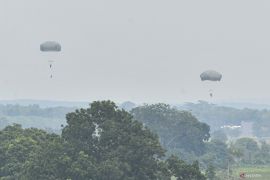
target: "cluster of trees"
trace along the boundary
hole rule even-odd
[[[193,153],[197,155],[202,155],[205,151],[205,143],[210,137],[210,133],[209,135],[210,128],[207,124],[199,122],[192,114],[186,111],[180,111],[174,108],[171,108],[168,104],[156,104],[140,106],[135,108],[131,110],[131,114],[133,115],[135,119],[141,122],[146,126],[150,128],[153,132],[157,133],[160,139],[162,146],[169,150],[179,149],[184,151]]]
[[[264,165],[269,164],[270,158],[270,145],[264,142],[258,143],[254,140],[249,138],[241,138],[234,142],[228,142],[227,134],[229,130],[224,129],[212,132],[210,138],[210,129],[208,125],[202,122],[200,122],[189,112],[176,109],[164,104],[157,104],[147,105],[148,104],[131,109],[131,114],[138,120],[141,122],[152,131],[156,133],[159,137],[160,142],[163,147],[167,149],[167,156],[174,154],[189,163],[191,163],[195,160],[199,160],[200,165],[205,171],[208,167],[212,166],[218,169],[228,169],[228,166],[240,164],[239,163],[247,165]],[[237,136],[238,131],[230,130],[231,136],[233,133]]]
[[[223,130],[213,131],[210,138],[210,127],[205,123],[200,121],[188,111],[180,110],[163,103],[135,107],[130,101],[121,107],[129,110],[129,112],[119,108],[111,101],[92,102],[89,108],[77,110],[66,115],[66,124],[58,134],[34,128],[25,129],[18,125],[8,126],[0,131],[0,179],[98,179],[135,179],[168,179],[172,176],[182,179],[200,180],[207,179],[217,179],[215,171],[227,169],[233,165],[270,165],[270,145],[264,142],[258,142],[249,138],[242,138],[228,144],[227,131]],[[29,106],[32,110],[36,109],[41,112],[49,109],[42,109],[37,106]],[[2,116],[0,123],[8,125],[9,120]],[[215,106],[202,104],[205,106],[212,106],[215,110]],[[31,111],[25,111],[25,116]],[[205,112],[204,106],[200,111]],[[264,111],[260,111],[257,115]]]
[[[192,163],[196,160],[199,160],[199,164],[205,171],[209,168],[214,167],[216,170],[221,169],[225,169],[228,167],[228,163],[233,163],[233,158],[226,143],[227,138],[225,133],[221,134],[221,141],[220,136],[216,135],[215,138],[210,139],[210,127],[206,124],[198,121],[190,112],[186,111],[182,111],[172,107],[166,104],[157,104],[145,105],[137,107],[131,110],[131,114],[138,120],[158,135],[160,141],[162,146],[167,149],[167,157],[173,154],[176,155],[188,163]]]
[[[196,104],[192,103],[188,103],[178,108],[183,109],[190,111],[197,118],[202,122],[204,122],[210,125],[212,131],[219,130],[221,126],[228,125],[241,125],[241,122],[253,122],[253,132],[255,136],[260,137],[270,137],[270,125],[269,121],[270,117],[270,110],[260,110],[244,108],[245,109],[238,109],[230,107],[225,107],[219,106],[212,104],[210,104],[204,101],[200,101]],[[232,135],[239,133],[240,132],[232,132]],[[230,135],[229,131],[226,135]]]
[[[198,158],[203,168],[207,165],[209,166],[212,165],[217,169],[227,169],[233,166],[270,166],[270,145],[264,141],[257,142],[255,139],[244,137],[246,138],[240,138],[233,142],[225,142],[224,139],[214,138],[210,141],[205,143],[206,145],[206,153]]]
[[[205,175],[201,173],[197,160],[191,164],[186,163],[175,156],[165,157],[165,150],[159,142],[158,136],[150,131],[150,129],[134,119],[131,114],[123,110],[118,109],[116,105],[110,101],[92,102],[89,108],[77,110],[66,115],[67,124],[64,128],[61,135],[53,134],[34,128],[24,129],[19,125],[8,126],[0,131],[0,179],[25,179],[29,180],[44,179],[48,180],[53,179],[81,179],[104,180],[116,180],[120,179],[133,180],[140,180],[157,179],[164,180],[169,179],[174,176],[181,180],[206,180]],[[201,141],[209,137],[208,133],[204,134],[204,139],[194,139],[193,145],[186,148],[193,149],[195,143],[201,143]],[[210,128],[204,124],[197,124],[202,126],[199,126],[194,129],[200,135],[204,128]],[[209,168],[206,174],[212,177],[214,172]],[[197,121],[193,119],[192,125],[196,125]],[[203,152],[200,150],[195,153]],[[176,147],[180,146],[175,144]],[[188,121],[183,122],[188,123]]]
[[[239,165],[269,165],[270,163],[270,145],[264,141],[258,142],[251,138],[241,138],[236,141],[237,142],[231,143],[230,142],[229,147],[233,155],[235,162]]]

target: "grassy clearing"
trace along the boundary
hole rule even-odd
[[[233,176],[238,178],[239,179],[240,179],[239,175],[244,172],[246,177],[242,179],[259,180],[270,180],[270,167],[238,167],[240,168],[235,168],[234,171]]]

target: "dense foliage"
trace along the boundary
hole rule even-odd
[[[205,151],[205,144],[204,142],[208,140],[210,136],[209,132],[210,128],[207,124],[199,122],[192,114],[186,111],[180,111],[165,104],[154,104],[152,105],[146,105],[134,108],[131,112],[137,120],[141,121],[146,126],[159,135],[160,141],[163,146],[170,151],[170,150],[174,151],[177,149],[187,152],[195,153],[197,155],[202,155]]]
[[[264,141],[258,143],[258,142],[251,138],[241,138],[236,141],[236,142],[231,144],[230,146],[230,150],[231,150],[237,163],[241,165],[245,164],[246,165],[269,165],[270,163],[270,145],[268,144]]]
[[[88,109],[79,109],[67,114],[65,119],[60,118],[67,109],[63,111],[51,110],[56,113],[50,119],[48,115],[40,116],[40,112],[32,112],[26,108],[43,112],[47,110],[34,106],[30,106],[16,109],[20,106],[4,106],[15,109],[4,113],[3,108],[1,113],[5,114],[0,119],[0,125],[7,128],[0,130],[0,180],[5,179],[74,179],[91,179],[95,180],[120,179],[134,180],[141,179],[155,179],[166,180],[173,176],[183,179],[205,180],[205,176],[209,179],[217,179],[221,172],[231,173],[232,166],[253,166],[270,165],[270,146],[267,142],[249,138],[242,138],[231,141],[230,137],[237,137],[239,132],[227,129],[212,130],[210,138],[210,129],[208,125],[197,120],[190,112],[173,108],[165,104],[156,104],[139,106],[130,110],[135,105],[128,102],[125,107],[130,113],[118,107],[111,101],[93,102]],[[60,127],[57,135],[53,129],[46,129],[42,130],[34,128],[23,129],[30,126],[41,127],[51,123]],[[258,117],[263,112],[266,117],[267,111],[259,111],[251,118]],[[23,127],[17,124],[10,126],[12,122],[23,123]],[[214,105],[203,105],[207,108],[211,107],[215,109]],[[200,111],[207,113],[203,107]],[[221,108],[219,113],[224,110],[224,115],[226,110]],[[208,117],[211,121],[211,110]],[[200,172],[199,165],[204,172]],[[63,128],[60,123],[65,123]]]
[[[189,165],[175,156],[171,156],[168,160],[163,161],[165,151],[160,144],[157,135],[153,134],[148,128],[143,126],[140,122],[133,120],[133,117],[126,111],[118,109],[112,101],[93,102],[89,108],[77,110],[74,112],[67,114],[67,125],[63,130],[62,135],[50,134],[44,131],[37,129],[24,129],[19,125],[9,126],[0,131],[0,180],[15,180],[19,179],[26,180],[35,180],[39,179],[54,180],[64,180],[68,179],[81,180],[119,180],[123,179],[128,180],[142,180],[155,179],[165,180],[174,175],[180,179],[206,180],[204,176],[200,171],[198,162]]]

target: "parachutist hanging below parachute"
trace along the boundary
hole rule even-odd
[[[222,77],[222,74],[216,71],[210,70],[206,71],[205,71],[200,75],[201,81],[211,81],[215,82],[217,81],[221,81]],[[210,97],[212,98],[213,96],[213,90],[210,89],[209,92]]]
[[[47,41],[43,43],[40,46],[40,51],[43,52],[51,53],[55,52],[59,52],[61,51],[61,47],[60,43],[53,41]],[[52,69],[52,66],[54,61],[52,60],[48,60],[49,64],[49,68]],[[51,79],[53,75],[51,73],[50,77]]]
[[[213,95],[213,90],[211,88],[209,91],[209,95],[212,99]]]

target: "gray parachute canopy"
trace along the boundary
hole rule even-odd
[[[61,47],[60,43],[53,41],[47,41],[43,43],[40,45],[40,50],[43,52],[57,52],[61,51]]]
[[[214,81],[220,81],[222,77],[222,74],[216,71],[212,70],[207,70],[209,71],[206,71],[202,73],[201,73],[200,77],[202,81],[207,81],[205,80]]]

